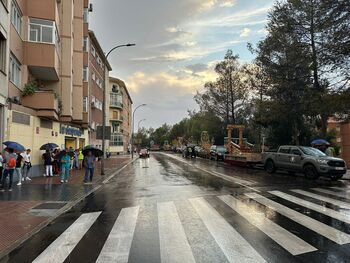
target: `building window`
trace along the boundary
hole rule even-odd
[[[83,97],[83,112],[88,112],[88,97]]]
[[[5,37],[0,33],[0,71],[4,72],[5,74],[6,70],[6,59],[7,55],[6,52],[7,42]]]
[[[49,120],[40,119],[40,127],[42,128],[51,129],[52,131],[53,127],[53,122]]]
[[[88,23],[89,17],[89,12],[88,8],[84,8],[83,17],[83,19],[84,23]]]
[[[83,40],[83,50],[84,52],[88,52],[88,37],[84,37]]]
[[[20,87],[21,81],[21,66],[18,60],[11,54],[10,57],[9,75],[9,79],[12,83],[18,87]]]
[[[25,114],[18,112],[13,111],[12,114],[12,121],[13,123],[17,123],[25,125],[30,125],[30,115]]]
[[[115,107],[123,107],[122,98],[122,96],[118,94],[114,93],[111,93],[110,96],[110,106]]]
[[[94,58],[96,55],[96,51],[93,45],[91,45],[91,53]]]
[[[29,18],[29,40],[34,42],[38,42],[56,44],[59,42],[57,29],[54,21],[45,20],[39,19]]]
[[[88,80],[88,69],[89,68],[85,67],[83,69],[83,81],[87,82]]]
[[[123,135],[119,134],[111,134],[110,146],[123,146]]]
[[[22,15],[18,6],[16,2],[14,1],[12,1],[11,6],[11,21],[14,27],[18,33],[20,35],[21,35],[22,27]]]

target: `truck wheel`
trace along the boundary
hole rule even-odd
[[[307,179],[316,179],[320,176],[319,175],[315,167],[311,164],[308,164],[304,166],[303,171],[304,169],[304,174]]]
[[[276,170],[276,168],[274,162],[271,160],[267,160],[266,164],[265,165],[265,171],[271,174],[275,172]]]

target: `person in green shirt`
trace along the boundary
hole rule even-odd
[[[81,149],[79,149],[78,159],[79,165],[79,167],[78,167],[80,171],[82,169],[83,161],[84,160],[84,156]]]
[[[71,162],[71,158],[68,154],[68,151],[62,151],[64,152],[62,157],[61,160],[61,183],[68,182],[70,171]]]

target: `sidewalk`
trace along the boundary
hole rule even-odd
[[[53,177],[34,177],[31,182],[26,182],[19,186],[14,183],[12,192],[8,192],[0,193],[0,259],[6,254],[26,239],[46,225],[56,217],[68,209],[78,201],[83,198],[95,188],[102,184],[103,180],[124,166],[132,160],[129,156],[124,156],[107,159],[105,163],[105,176],[100,176],[100,164],[96,165],[95,169],[95,173],[92,185],[83,185],[85,170],[72,170],[69,183],[61,185],[59,176]]]

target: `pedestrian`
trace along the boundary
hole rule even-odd
[[[21,154],[17,153],[16,167],[15,170],[16,174],[18,178],[18,182],[17,184],[19,187],[22,183],[22,166],[23,156]]]
[[[45,172],[44,176],[48,176],[52,177],[53,175],[53,169],[52,164],[53,160],[51,152],[49,150],[45,150],[47,151],[43,154],[42,159],[43,157],[46,173]]]
[[[81,149],[80,147],[78,157],[78,161],[79,165],[77,166],[79,166],[79,170],[81,170],[83,166],[84,155],[83,154]]]
[[[90,150],[87,155],[84,159],[85,173],[85,177],[84,182],[85,184],[90,182],[91,184],[92,182],[92,181],[94,173],[94,162],[96,158],[95,157]]]
[[[59,150],[57,149],[55,149],[52,154],[53,161],[52,162],[53,170],[53,174],[55,175],[59,174],[58,161],[58,156]]]
[[[26,152],[25,152],[21,154],[23,158],[24,161],[22,173],[22,181],[31,181],[30,176],[29,178],[29,173],[32,166],[31,161],[31,149],[27,149]]]
[[[334,157],[335,155],[335,151],[333,147],[327,146],[326,151],[325,149],[325,154],[330,157]]]
[[[74,165],[73,165],[75,169],[79,169],[79,162],[78,158],[79,154],[79,149],[75,149],[74,154]]]
[[[61,158],[61,183],[68,182],[70,172],[71,164],[71,158],[68,153],[67,151],[63,151],[63,156]]]
[[[1,152],[0,153],[0,186],[2,184],[2,180],[3,170],[3,165],[4,159]]]
[[[72,170],[74,165],[74,158],[75,154],[74,151],[72,147],[69,148],[70,163],[70,170]]]
[[[2,184],[0,190],[2,192],[4,192],[5,185],[7,177],[8,175],[9,177],[9,184],[8,189],[11,193],[12,189],[12,187],[13,177],[14,171],[16,167],[16,163],[17,155],[15,154],[13,149],[9,148],[7,153],[5,156],[5,166],[3,175],[2,180]]]

